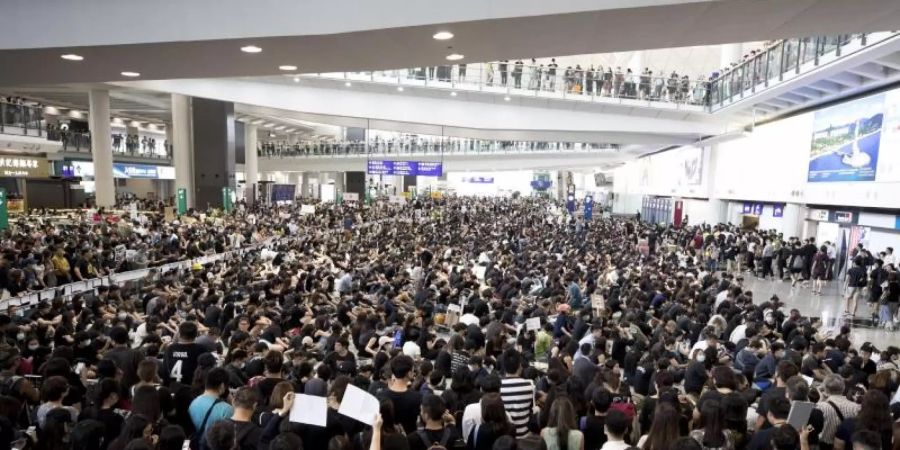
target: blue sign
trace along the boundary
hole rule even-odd
[[[433,176],[437,177],[442,175],[442,163],[438,162],[401,161],[381,160],[367,160],[367,174],[416,176]]]
[[[761,216],[763,213],[763,204],[761,203],[756,203],[754,204],[753,205],[753,215]]]
[[[113,163],[113,168],[114,178],[134,178],[155,179],[159,179],[163,178],[160,173],[159,166],[138,164]]]
[[[494,182],[494,178],[492,177],[464,177],[462,182],[474,183],[493,184]]]
[[[568,193],[566,204],[566,209],[570,212],[568,213],[573,213],[575,209],[575,195],[570,193],[569,195]]]
[[[783,217],[784,208],[784,204],[775,204],[773,207],[773,217]]]
[[[742,214],[751,214],[753,210],[753,204],[751,203],[745,203],[747,202],[743,203]]]
[[[552,184],[552,180],[532,180],[531,185],[534,190],[540,191],[544,191],[550,188]]]
[[[592,219],[593,201],[593,196],[589,195],[585,197],[584,204],[584,217],[587,221]]]

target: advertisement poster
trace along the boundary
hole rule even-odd
[[[817,111],[814,118],[808,175],[808,182],[842,182],[875,181],[884,116],[884,108],[885,94],[880,94]]]

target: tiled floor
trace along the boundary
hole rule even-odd
[[[837,281],[829,281],[820,297],[812,294],[811,287],[804,288],[798,285],[792,289],[790,281],[781,282],[761,280],[749,274],[745,275],[745,287],[753,292],[755,303],[759,304],[769,299],[774,293],[784,302],[786,311],[792,308],[798,309],[803,316],[822,317],[825,321],[827,327],[834,327],[835,319],[839,317],[842,312],[842,288]],[[881,328],[874,328],[862,326],[853,326],[852,342],[857,346],[865,342],[871,342],[879,348],[884,348],[890,345],[900,346],[900,331],[887,331]],[[863,300],[859,305],[857,311],[857,319],[868,318],[869,313],[868,307]]]

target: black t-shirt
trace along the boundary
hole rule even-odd
[[[689,365],[685,373],[684,386],[685,392],[698,394],[700,393],[708,378],[708,374],[704,363],[695,361]]]
[[[579,426],[584,436],[584,450],[598,450],[606,443],[607,439],[604,428],[605,424],[605,417],[599,416],[588,416],[581,419]]]
[[[867,278],[866,271],[863,267],[855,266],[849,269],[847,276],[849,281],[849,287],[865,287],[867,283]]]
[[[785,398],[785,393],[786,389],[783,387],[772,387],[765,392],[760,399],[757,410],[758,415],[765,418],[768,412],[770,402],[775,398]],[[769,428],[771,425],[766,421],[763,426],[763,428]]]
[[[396,392],[389,389],[384,389],[380,394],[379,398],[391,400],[393,404],[397,423],[402,425],[406,433],[411,433],[415,431],[417,426],[417,420],[419,416],[422,398],[421,393],[416,391],[410,390],[403,392]]]
[[[194,343],[175,343],[167,348],[164,358],[165,376],[167,384],[173,382],[178,382],[182,384],[189,385],[192,383],[195,371],[197,367],[197,361],[200,355],[209,351],[204,346]]]

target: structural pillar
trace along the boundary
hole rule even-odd
[[[89,95],[89,124],[91,135],[91,146],[94,169],[96,207],[114,207],[116,202],[114,177],[113,176],[113,160],[111,136],[109,91],[105,90],[90,90]]]
[[[187,208],[193,208],[195,196],[192,164],[193,160],[193,149],[191,137],[191,124],[190,97],[179,94],[172,94],[171,98],[172,106],[172,130],[170,143],[172,147],[172,159],[175,170],[175,182],[176,194],[179,189],[185,189]]]
[[[234,103],[195,97],[191,101],[191,137],[193,144],[193,176],[195,192],[194,202],[196,208],[204,210],[208,208],[223,208],[226,189],[233,190],[235,186],[234,168],[235,164],[235,136]]]
[[[247,191],[244,198],[251,199],[251,204],[258,197],[257,193],[258,189],[258,159],[257,146],[258,130],[256,126],[248,123],[244,125],[244,139],[245,159],[244,163],[245,173],[245,183]]]

